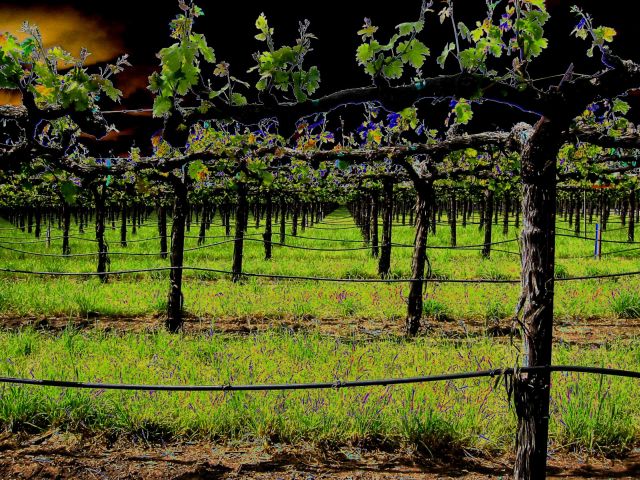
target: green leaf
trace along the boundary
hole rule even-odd
[[[456,48],[454,43],[448,43],[450,44],[446,45],[442,53],[438,58],[437,56],[437,63],[440,67],[444,69],[446,61],[450,53],[456,49],[454,48]]]
[[[373,38],[373,35],[378,31],[378,27],[370,24],[370,22],[366,21],[365,24],[362,29],[357,32],[357,34],[363,37],[364,39],[369,38]]]
[[[402,52],[401,57],[403,62],[410,65],[416,69],[420,69],[424,65],[426,58],[430,53],[430,49],[423,43],[417,40],[413,40],[409,42],[401,42],[398,46],[398,52]]]
[[[62,181],[60,184],[60,191],[64,198],[67,203],[71,204],[75,203],[78,192],[78,188],[73,182],[69,181]]]
[[[404,70],[402,60],[398,59],[394,59],[385,65],[384,66],[382,71],[384,76],[389,79],[396,79],[401,78]]]
[[[195,161],[190,163],[188,169],[188,174],[190,178],[194,181],[199,179],[199,174],[204,171],[206,170],[206,168],[202,161],[198,160]]]
[[[460,99],[457,103],[454,108],[454,112],[456,117],[456,122],[460,124],[468,124],[473,117],[473,112],[470,103],[464,99]]]
[[[626,115],[629,111],[631,107],[628,103],[617,98],[613,101],[612,111],[615,113],[619,113],[623,115]]]
[[[363,65],[367,63],[374,58],[375,54],[379,51],[379,44],[376,42],[372,42],[368,44],[364,44],[360,45],[357,49],[356,58],[359,64]]]
[[[424,21],[419,21],[417,22],[409,22],[400,24],[396,27],[399,32],[399,35],[404,36],[414,33],[420,33],[424,28]]]
[[[270,186],[272,185],[274,180],[274,176],[271,172],[264,170],[261,174],[261,178],[263,186]]]
[[[170,111],[173,105],[173,102],[171,98],[162,96],[158,96],[154,99],[153,110],[153,117],[161,117]]]
[[[239,93],[232,93],[231,98],[231,104],[236,106],[240,106],[247,105],[248,102],[246,97],[243,95]]]
[[[319,88],[320,80],[320,69],[316,66],[312,66],[307,73],[306,78],[306,89],[308,94],[311,95]]]
[[[349,164],[347,161],[339,159],[335,163],[335,167],[339,169],[340,170],[346,170],[349,168]]]

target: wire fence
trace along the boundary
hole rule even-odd
[[[640,372],[618,369],[576,366],[542,366],[538,367],[504,368],[471,372],[453,373],[413,377],[347,381],[336,380],[329,382],[308,383],[237,385],[228,384],[224,385],[145,385],[98,383],[72,381],[17,378],[11,377],[0,377],[0,384],[7,384],[75,389],[170,392],[235,392],[258,391],[278,391],[336,389],[414,384],[482,378],[491,378],[521,374],[562,372],[567,373],[581,373],[628,378],[640,379]]]
[[[418,278],[343,278],[300,276],[262,273],[240,272],[202,267],[185,266],[179,267],[168,267],[163,267],[100,272],[64,272],[38,271],[4,268],[0,268],[0,273],[6,273],[39,276],[62,277],[91,277],[109,275],[125,275],[143,273],[163,272],[177,270],[214,273],[224,275],[231,275],[244,277],[265,278],[277,280],[296,280],[322,282],[355,283],[381,283],[385,284],[427,282],[439,284],[457,283],[462,284],[521,284],[521,279],[484,278],[476,279],[456,279],[437,276]],[[555,278],[555,282],[566,282],[640,276],[640,271],[633,271],[597,275],[559,278]]]

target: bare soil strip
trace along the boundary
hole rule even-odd
[[[50,431],[36,435],[0,433],[0,478],[7,479],[158,479],[185,480],[208,479],[281,479],[285,480],[354,479],[412,479],[419,480],[451,478],[460,479],[482,479],[509,478],[512,461],[509,457],[488,458],[475,456],[469,451],[457,458],[449,458],[438,455],[431,457],[407,451],[401,452],[367,451],[354,447],[334,450],[313,448],[305,445],[294,446],[251,444],[225,445],[203,442],[174,443],[161,445],[119,440],[112,442],[105,438]],[[621,459],[591,458],[576,454],[555,455],[550,459],[549,478],[577,479],[588,478],[636,479],[640,477],[640,451],[635,451]]]
[[[186,320],[184,329],[187,334],[198,334],[212,332],[234,334],[247,334],[265,331],[271,329],[285,329],[293,331],[307,331],[341,337],[354,335],[369,338],[373,338],[390,334],[404,335],[404,327],[401,321],[384,321],[356,318],[331,318],[327,319],[305,318],[220,318],[214,319],[191,317]],[[0,316],[0,328],[13,330],[29,326],[46,331],[58,332],[70,326],[79,329],[95,329],[116,332],[147,332],[165,328],[163,321],[159,316],[74,318],[62,317],[26,317]],[[597,345],[609,341],[627,341],[640,338],[640,319],[607,319],[598,318],[570,321],[557,321],[553,339],[557,342],[584,345]],[[510,338],[511,324],[507,319],[498,324],[475,320],[459,321],[429,321],[423,334],[439,338],[461,339],[488,335],[493,337],[506,339]]]

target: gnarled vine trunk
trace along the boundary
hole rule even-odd
[[[92,188],[95,205],[95,233],[98,246],[98,259],[97,272],[102,283],[106,283],[108,279],[107,273],[109,265],[108,250],[108,246],[105,239],[105,225],[106,213],[104,197],[104,192],[101,194],[97,187]]]
[[[427,240],[429,228],[430,214],[433,207],[434,194],[433,183],[429,181],[414,182],[417,194],[416,205],[416,233],[412,264],[412,281],[410,288],[408,299],[408,308],[406,322],[406,334],[409,336],[415,336],[419,331],[423,310],[423,293],[425,281],[425,268],[426,262]]]
[[[247,189],[245,184],[240,183],[238,186],[238,203],[236,213],[236,226],[233,255],[232,276],[233,281],[237,282],[241,279],[242,273],[243,254],[244,234],[247,226],[248,218]]]
[[[160,240],[160,255],[162,259],[166,259],[168,250],[167,243],[167,225],[166,218],[167,218],[165,206],[161,204],[158,209],[158,229]]]
[[[62,204],[63,235],[62,252],[63,255],[70,255],[71,251],[69,243],[69,233],[71,220],[71,216],[70,205],[65,201],[63,201]]]
[[[393,180],[386,177],[383,181],[383,210],[382,208],[383,224],[382,243],[378,267],[378,274],[383,278],[390,276],[391,261],[393,210],[394,206],[393,197]]]
[[[563,139],[560,130],[548,119],[543,117],[538,123],[522,154],[523,213],[524,225],[522,233],[522,313],[525,367],[539,367],[551,365],[554,297],[556,193],[556,156]],[[514,398],[518,422],[516,449],[515,479],[522,480],[544,479],[546,471],[550,393],[550,372],[545,371],[518,375],[515,380]]]
[[[166,326],[169,331],[173,333],[180,331],[183,325],[183,308],[184,298],[182,292],[183,265],[186,219],[189,207],[188,200],[188,190],[185,184],[181,181],[177,181],[173,182],[175,198],[174,202],[170,260],[172,268],[170,272],[170,288],[168,298]]]
[[[371,198],[370,222],[371,226],[371,246],[372,248],[371,253],[374,258],[377,258],[379,255],[379,238],[378,215],[378,199],[375,193]]]
[[[488,188],[485,195],[485,207],[484,244],[483,248],[482,253],[483,258],[490,258],[491,251],[492,235],[492,220],[494,208],[494,192]]]
[[[272,257],[272,226],[273,204],[271,191],[266,193],[265,218],[265,231],[263,235],[265,255],[265,260],[270,260]]]

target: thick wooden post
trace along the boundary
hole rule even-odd
[[[457,200],[455,192],[453,192],[450,198],[449,218],[450,228],[450,243],[452,247],[457,247]]]
[[[381,253],[378,265],[378,274],[383,278],[387,277],[390,275],[392,243],[392,234],[393,212],[394,205],[393,198],[393,181],[390,177],[383,180],[383,227]]]
[[[35,239],[39,239],[41,235],[41,219],[42,219],[41,215],[41,211],[40,206],[36,207],[35,216]]]
[[[636,202],[637,194],[636,189],[632,189],[630,193],[629,200],[629,207],[628,230],[628,242],[635,242],[635,225],[637,206]]]
[[[120,243],[122,247],[127,247],[127,224],[128,218],[127,213],[127,206],[126,201],[123,201],[121,207],[121,235]]]
[[[200,225],[197,244],[200,246],[204,245],[206,238],[206,229],[207,225],[208,211],[204,205],[202,209],[200,221]],[[196,223],[197,221],[197,213],[196,215]]]
[[[174,202],[170,259],[172,268],[170,272],[170,288],[168,298],[166,326],[170,332],[175,333],[181,330],[183,325],[183,307],[184,299],[181,288],[182,288],[184,247],[185,235],[186,219],[188,212],[188,189],[181,179],[174,177],[173,183],[175,198]]]
[[[370,220],[371,230],[371,253],[374,258],[379,258],[379,237],[378,214],[378,196],[375,192],[371,198]]]
[[[287,205],[284,197],[280,199],[280,233],[279,231],[280,237],[280,243],[285,245],[286,241],[286,223]]]
[[[238,183],[238,203],[236,213],[236,225],[234,246],[232,271],[233,275],[232,278],[234,282],[238,282],[241,279],[242,273],[243,251],[244,235],[247,225],[248,217],[247,190],[247,186],[243,183]]]
[[[507,234],[508,236],[510,224],[509,226],[510,218],[510,207],[511,199],[508,194],[505,193],[504,202],[504,210],[503,215],[504,213],[503,222],[503,234],[506,238]]]
[[[62,205],[63,228],[63,232],[62,255],[70,255],[71,251],[69,243],[69,233],[71,220],[71,216],[70,205],[68,205],[66,201],[63,200]]]
[[[270,260],[272,257],[272,226],[273,204],[271,191],[266,193],[265,218],[265,231],[263,235],[264,246],[265,254],[265,260]]]
[[[562,142],[561,130],[544,116],[537,124],[522,153],[523,214],[524,226],[522,233],[522,311],[524,351],[524,366],[529,367],[551,366],[552,354],[554,291],[555,244],[557,152]],[[515,478],[519,480],[545,479],[547,457],[550,393],[550,371],[517,375],[515,382],[514,397],[518,423],[516,449]]]
[[[167,224],[166,220],[167,216],[166,213],[166,209],[164,205],[160,204],[158,210],[158,230],[160,238],[160,255],[162,259],[166,259],[168,250],[167,243]]]
[[[104,197],[104,193],[99,191],[96,185],[92,189],[95,205],[95,230],[96,240],[98,244],[98,259],[97,272],[102,283],[106,283],[108,279],[107,273],[109,265],[108,250],[108,246],[105,239],[105,222],[106,214]]]
[[[430,216],[431,211],[434,207],[433,202],[434,196],[433,183],[428,181],[415,182],[417,195],[416,204],[416,232],[415,243],[412,262],[412,281],[410,288],[408,299],[408,309],[406,321],[406,334],[409,336],[415,336],[419,331],[423,310],[423,293],[425,281],[425,275],[426,255]]]
[[[291,234],[293,237],[297,236],[298,228],[298,217],[300,209],[300,206],[298,202],[294,202],[294,204],[292,214],[292,227]]]
[[[485,194],[485,207],[484,244],[482,252],[482,258],[490,258],[491,251],[492,235],[492,220],[494,208],[494,192],[488,188]]]

